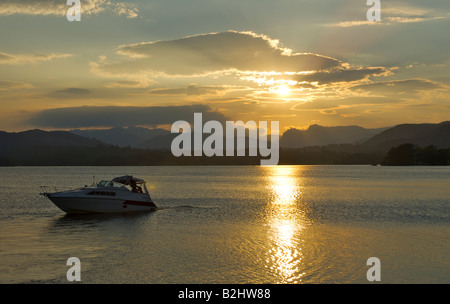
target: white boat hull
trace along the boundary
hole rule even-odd
[[[59,191],[48,186],[40,186],[44,192],[40,193],[49,199],[59,208],[67,213],[113,213],[136,212],[152,211],[157,209],[150,196],[143,180],[133,178],[132,176],[122,176],[109,181],[103,181],[90,187],[86,186],[82,188],[64,191]]]
[[[88,198],[66,197],[61,197],[49,195],[48,198],[59,208],[65,212],[70,214],[75,213],[113,213],[117,212],[121,213],[128,212],[138,212],[151,211],[157,209],[156,205],[152,202],[124,200],[118,199],[110,199],[106,198],[102,199],[97,198],[93,199]]]

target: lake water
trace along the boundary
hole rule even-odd
[[[381,283],[450,283],[450,213],[450,167],[312,166],[283,166],[269,167],[247,166],[205,167],[0,167],[0,283],[67,283],[68,257],[78,257],[81,262],[81,283],[189,283],[235,284],[246,283],[370,283],[365,276],[370,267],[365,264],[370,257],[377,257],[381,263]],[[77,187],[97,181],[130,174],[148,181],[151,195],[159,210],[149,213],[130,215],[114,215],[68,216],[39,194],[41,185]]]

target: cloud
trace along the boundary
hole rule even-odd
[[[216,74],[237,73],[255,73],[275,71],[281,73],[325,70],[342,65],[339,60],[321,55],[309,53],[296,53],[292,50],[281,46],[278,40],[272,39],[264,35],[260,35],[250,32],[245,32],[227,31],[229,32],[214,33],[185,37],[178,40],[146,42],[120,46],[117,51],[118,54],[126,56],[130,60],[113,63],[100,62],[92,64],[93,71],[104,76],[126,76],[135,77],[139,74],[141,78],[150,77],[177,77],[208,76]]]
[[[401,5],[395,4],[397,5],[391,4],[386,7],[382,7],[382,11],[383,15],[394,16],[406,16],[410,17],[419,16],[426,16],[426,15],[431,13],[429,9],[427,9],[420,7],[416,7],[409,5],[405,5],[405,3]]]
[[[61,58],[67,58],[73,56],[70,54],[61,54],[57,53],[45,54],[14,54],[0,53],[0,64],[8,64],[15,65],[35,63],[43,62]]]
[[[0,81],[0,91],[12,90],[19,89],[26,89],[33,88],[33,85],[27,83],[14,81]]]
[[[146,85],[148,84],[137,81],[127,81],[121,80],[123,81],[117,81],[107,84],[106,87],[111,88],[143,88],[148,86]]]
[[[323,113],[331,113],[330,111],[324,112],[324,110],[339,110],[363,106],[370,108],[372,107],[387,106],[406,104],[420,100],[420,96],[424,93],[432,94],[433,97],[439,96],[438,92],[444,92],[450,88],[440,83],[425,79],[409,79],[407,80],[398,80],[379,82],[375,82],[348,87],[349,90],[342,94],[335,93],[331,92],[329,96],[321,94],[315,96],[311,96],[310,100],[300,102],[292,107],[293,110],[312,111],[320,110]]]
[[[311,101],[303,102],[296,105],[291,109],[298,110],[319,110],[330,109],[349,108],[353,106],[360,105],[374,105],[397,104],[401,101],[395,98],[366,97],[360,96],[349,96],[351,97],[338,98],[328,99],[330,98],[318,99]]]
[[[164,41],[145,42],[119,46],[116,51],[117,55],[126,56],[123,61],[108,62],[103,58],[97,62],[91,62],[91,71],[100,77],[126,79],[132,82],[139,82],[143,86],[153,84],[158,80],[177,79],[188,79],[202,82],[200,78],[208,79],[221,77],[240,81],[252,82],[259,87],[269,89],[275,86],[286,85],[302,88],[316,89],[320,87],[340,83],[366,82],[373,76],[386,76],[392,74],[391,70],[384,67],[355,67],[347,63],[334,58],[312,53],[300,53],[282,46],[279,40],[250,32],[229,31],[225,32],[196,35],[174,40]],[[219,87],[202,85],[183,88],[152,89],[149,94],[158,95],[200,95],[225,93],[225,89]],[[113,86],[120,87],[119,83]]]
[[[127,3],[117,3],[113,5],[113,10],[116,14],[120,16],[123,15],[130,19],[138,17],[139,10],[133,4]]]
[[[437,9],[432,9],[415,6],[410,3],[394,2],[383,4],[381,8],[381,21],[356,20],[352,20],[329,24],[331,26],[346,27],[363,26],[370,25],[368,26],[392,25],[410,23],[427,22],[442,19],[449,18],[448,14],[446,15]]]
[[[66,4],[67,0],[22,0],[18,1],[14,0],[2,0],[0,3],[0,15],[39,15],[48,16],[52,15],[57,16],[65,16],[70,6]],[[81,0],[81,15],[94,15],[109,10],[118,15],[124,15],[128,18],[136,18],[139,12],[135,5],[131,3],[121,2],[115,2],[108,0]]]
[[[372,93],[373,94],[405,94],[407,95],[414,94],[426,91],[441,90],[448,89],[448,87],[440,83],[425,79],[410,79],[406,80],[401,80],[381,82],[359,85],[352,87],[351,90],[355,91]]]
[[[3,0],[0,4],[0,15],[47,15],[66,16],[67,11],[71,6],[67,5],[65,0],[23,0],[19,1],[11,0]],[[108,2],[104,0],[82,0],[81,3],[82,14],[96,14],[104,10],[104,5]]]
[[[53,98],[73,98],[84,97],[89,95],[92,93],[91,90],[82,88],[70,87],[72,88],[67,88],[59,90],[57,90],[51,93],[50,94],[49,96]]]
[[[389,17],[383,18],[379,21],[358,20],[350,21],[345,21],[334,24],[333,25],[340,27],[348,27],[368,25],[372,26],[379,25],[389,25],[407,23],[415,23],[435,20],[444,19],[444,16],[436,16],[432,17]]]
[[[62,128],[60,129],[71,128],[104,127],[127,126],[148,126],[169,125],[179,120],[184,120],[189,122],[193,122],[193,114],[201,112],[205,121],[210,120],[217,120],[223,122],[229,119],[220,112],[215,111],[206,105],[199,104],[197,105],[173,106],[130,107],[116,106],[105,106],[101,107],[89,106],[49,109],[39,112],[32,117],[27,123],[39,127]]]
[[[65,89],[64,89],[56,91],[57,93],[72,94],[89,94],[91,90],[79,88],[67,88]]]
[[[159,95],[185,95],[189,96],[210,95],[219,95],[224,94],[230,91],[243,90],[249,89],[245,87],[219,86],[205,86],[207,85],[200,86],[196,84],[191,84],[185,88],[174,88],[154,89],[150,90],[148,94]]]
[[[304,82],[310,83],[315,82],[319,85],[323,84],[327,84],[339,82],[352,82],[356,81],[367,80],[371,76],[378,76],[390,74],[389,70],[383,67],[360,67],[358,68],[344,68],[332,69],[328,71],[323,71],[300,75],[295,76],[295,80],[301,83]]]

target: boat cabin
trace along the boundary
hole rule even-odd
[[[101,181],[95,186],[98,188],[121,188],[121,189],[125,188],[134,193],[149,193],[145,185],[145,181],[140,179],[134,178],[131,176],[123,176],[121,177],[117,177],[110,181],[106,180]],[[115,192],[110,191],[114,189],[108,189],[108,191],[93,191],[87,194],[92,194],[98,195],[97,192],[99,192],[99,195],[108,195],[115,196]]]

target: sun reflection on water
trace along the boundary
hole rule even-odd
[[[300,283],[304,273],[302,270],[302,245],[301,232],[305,227],[306,220],[299,204],[302,192],[301,173],[299,167],[283,166],[267,167],[267,186],[273,197],[267,207],[267,222],[269,238],[270,242],[268,256],[266,260],[266,265],[273,273],[279,277],[280,283]]]

